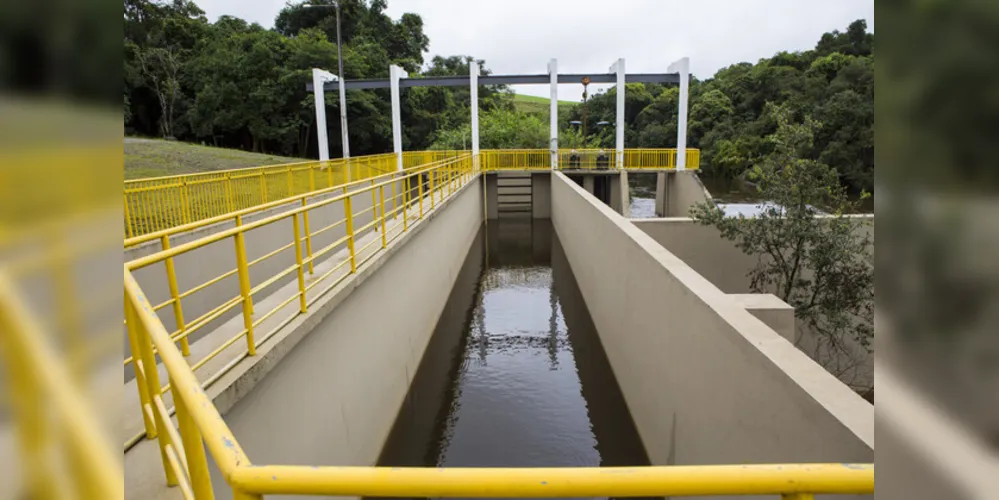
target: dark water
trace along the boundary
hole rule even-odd
[[[495,467],[648,465],[648,460],[562,250],[548,221],[492,221],[480,232],[466,260],[379,462],[383,466],[422,466]]]

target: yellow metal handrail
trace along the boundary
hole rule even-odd
[[[104,440],[87,400],[74,390],[78,381],[70,375],[66,363],[55,354],[39,322],[30,312],[4,270],[0,271],[0,367],[5,368],[12,417],[20,447],[22,473],[25,479],[26,498],[63,498],[68,493],[75,493],[81,498],[122,498],[124,494],[122,469]],[[68,464],[68,475],[52,474],[61,459]]]
[[[622,157],[614,150],[588,149],[558,149],[558,170],[618,170],[622,168],[628,170],[662,170],[675,169],[677,165],[677,149],[664,148],[662,149],[625,149]],[[507,170],[543,170],[551,168],[551,151],[542,149],[512,150],[483,150],[481,153],[483,168],[488,171]],[[692,170],[700,169],[700,150],[688,148],[686,152],[686,168]]]
[[[773,494],[791,498],[810,498],[813,493],[871,493],[874,489],[874,464],[808,464],[776,465],[589,468],[429,468],[252,466],[175,342],[177,338],[167,331],[132,275],[132,271],[227,238],[234,240],[241,293],[231,302],[242,307],[245,328],[227,346],[245,336],[250,357],[265,339],[254,340],[254,324],[285,305],[297,303],[293,317],[306,313],[318,295],[309,302],[304,277],[321,253],[302,248],[303,241],[329,227],[310,232],[302,222],[310,210],[343,203],[344,220],[345,236],[321,252],[345,247],[347,259],[309,286],[314,286],[343,265],[351,267],[319,296],[331,289],[409,229],[409,221],[420,218],[477,177],[476,162],[467,154],[391,177],[327,199],[307,203],[303,197],[303,206],[150,255],[124,264],[125,316],[134,363],[146,437],[158,439],[168,484],[177,484],[186,498],[213,498],[206,447],[237,499],[260,499],[265,494],[299,494],[367,496],[464,496],[489,497],[648,496]],[[244,237],[247,232],[291,218],[296,262],[283,272],[297,275],[297,289],[284,303],[254,319],[252,293],[263,286],[250,287]],[[372,207],[355,213],[350,199],[370,193],[374,201]],[[364,250],[355,248],[367,230],[374,252],[366,258],[359,257]],[[179,427],[174,428],[163,396],[170,390]],[[352,225],[357,214],[372,210],[372,221],[358,228]],[[167,386],[161,386],[156,367],[158,354],[169,378]],[[403,188],[386,199],[385,191],[394,189],[401,181]]]
[[[325,187],[334,187],[349,181],[365,179],[396,170],[396,154],[389,153],[352,158],[330,160],[325,162],[315,161],[128,180],[124,184],[123,205],[125,234],[127,238],[138,236],[209,218]]]

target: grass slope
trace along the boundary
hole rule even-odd
[[[307,160],[255,153],[238,150],[203,146],[181,142],[158,140],[125,138],[124,147],[124,179],[152,177],[276,164],[298,162]]]
[[[550,98],[519,94],[514,94],[514,105],[516,110],[522,112],[543,114],[548,115],[550,103]],[[577,105],[577,102],[559,100],[560,107],[567,106],[571,107]]]

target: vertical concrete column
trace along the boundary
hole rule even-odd
[[[470,70],[470,86],[471,128],[471,132],[472,152],[476,162],[479,161],[477,157],[480,151],[479,138],[479,110],[478,87],[479,66],[474,60],[469,62]]]
[[[341,127],[342,153],[342,158],[349,158],[350,154],[348,130],[345,80],[342,76],[338,78],[339,86],[340,122]],[[347,174],[349,177],[349,169],[347,169]]]
[[[672,73],[675,72],[679,73],[680,83],[678,113],[677,140],[677,170],[684,170],[686,167],[686,147],[687,129],[689,86],[689,58],[685,57],[669,65],[668,72]]]
[[[391,104],[393,131],[393,138],[394,152],[397,158],[397,170],[403,170],[402,151],[401,114],[400,94],[399,79],[408,77],[408,73],[398,66],[394,65],[390,65],[390,78]]]
[[[658,217],[667,217],[668,199],[668,172],[658,172],[657,176],[655,202],[655,215]]]
[[[595,194],[595,175],[583,175],[583,181],[582,185],[584,190],[585,190],[591,194]]]
[[[314,95],[319,157],[320,161],[325,161],[329,160],[329,144],[326,119],[324,92],[324,84],[329,81],[336,81],[337,77],[329,72],[319,69],[313,68],[312,72],[313,78],[313,89]]]
[[[625,60],[621,57],[615,64],[611,66],[610,72],[616,72],[616,141],[615,145],[616,153],[616,167],[621,170],[624,166],[625,104]]]
[[[558,86],[557,69],[557,59],[552,58],[549,62],[548,67],[550,78],[550,90],[551,94],[550,101],[550,140],[551,162],[551,169],[558,170],[558,101],[557,90]]]
[[[630,189],[628,173],[627,171],[622,169],[619,174],[619,188],[620,190],[619,197],[621,201],[621,208],[620,212],[623,217],[630,218]]]

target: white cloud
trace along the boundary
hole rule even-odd
[[[482,59],[495,74],[545,73],[549,58],[558,58],[560,73],[604,73],[617,58],[625,57],[628,72],[664,72],[669,63],[683,56],[691,57],[692,72],[700,78],[710,77],[720,68],[743,61],[754,62],[782,50],[806,50],[812,48],[822,33],[836,29],[844,30],[850,22],[862,18],[874,29],[873,0],[800,1],[796,0],[618,0],[614,1],[546,0],[389,0],[387,12],[394,19],[409,11],[421,15],[431,42],[428,56],[466,54]],[[284,5],[284,0],[196,0],[213,22],[220,14],[234,15],[271,28],[274,18]],[[560,100],[580,100],[582,85],[561,85]],[[518,86],[515,91],[547,97],[548,86]],[[591,93],[602,87],[592,84]]]

